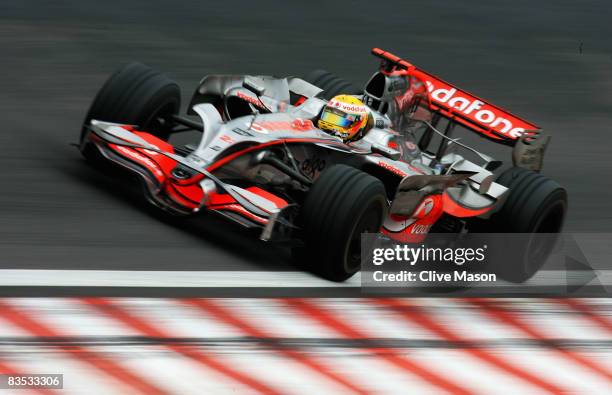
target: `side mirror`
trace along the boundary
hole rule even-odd
[[[242,86],[246,89],[250,91],[258,96],[262,96],[265,91],[265,87],[259,83],[260,82],[256,80],[256,78],[250,76],[246,76],[243,81]]]

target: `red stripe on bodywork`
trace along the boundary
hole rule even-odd
[[[289,203],[280,197],[258,187],[252,186],[244,189],[250,192],[260,196],[274,204],[278,208],[283,208]],[[213,193],[208,196],[208,206],[212,207],[220,205],[224,205],[236,203],[235,199],[231,195],[223,193]]]
[[[199,185],[194,185],[193,188],[199,189],[199,193],[198,190],[192,191],[185,187],[181,187],[171,183],[165,183],[165,189],[166,193],[176,202],[187,208],[195,209],[200,207],[200,203],[205,195]]]
[[[127,147],[122,145],[108,144],[108,147],[124,158],[136,163],[148,170],[153,177],[157,180],[158,183],[163,183],[166,177],[163,171],[157,162],[142,152],[143,151],[138,149]]]
[[[210,195],[207,205],[207,208],[218,211],[226,210],[233,211],[260,223],[267,223],[268,219],[254,214],[236,202],[231,195],[215,193]],[[274,204],[279,209],[287,206],[288,203],[283,199],[276,195],[257,187],[252,186],[245,189],[248,191],[258,195]]]
[[[231,195],[223,193],[212,193],[208,195],[208,206],[214,207],[213,206],[232,204],[235,203],[235,200]]]

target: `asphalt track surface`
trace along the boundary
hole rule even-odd
[[[172,219],[145,207],[137,192],[88,167],[74,146],[83,117],[98,88],[117,66],[136,59],[167,73],[181,85],[186,103],[201,76],[210,73],[241,73],[285,75],[302,75],[315,68],[326,68],[354,81],[365,81],[378,65],[368,52],[374,45],[399,54],[425,69],[538,124],[553,135],[544,172],[567,187],[571,204],[565,230],[572,232],[609,232],[612,227],[611,153],[612,65],[612,26],[609,22],[612,6],[608,1],[562,1],[548,2],[518,1],[499,3],[442,1],[377,5],[364,2],[289,2],[197,1],[56,1],[3,1],[0,5],[0,216],[0,269],[193,270],[286,270],[291,267],[288,250],[257,241],[255,236],[214,218]],[[502,157],[509,159],[509,152],[501,149]]]

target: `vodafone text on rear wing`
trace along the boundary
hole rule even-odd
[[[520,118],[513,114],[422,70],[402,59],[390,53],[378,48],[373,48],[371,53],[385,61],[389,73],[399,72],[416,77],[425,82],[431,101],[431,109],[435,112],[472,130],[499,142],[514,145],[521,135],[526,131],[535,131],[540,129],[537,125]]]

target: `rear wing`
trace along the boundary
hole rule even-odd
[[[499,142],[514,145],[524,132],[533,132],[541,130],[538,126],[511,113],[420,69],[406,61],[390,53],[378,48],[372,48],[372,54],[383,60],[383,72],[390,73],[400,73],[413,76],[425,82],[431,99],[431,110],[450,120],[458,123],[467,128]]]

